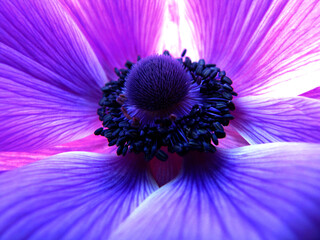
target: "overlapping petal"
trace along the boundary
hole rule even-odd
[[[237,109],[235,113],[235,118],[232,122],[232,124],[237,130],[250,144],[254,144],[276,142],[309,142],[320,143],[320,101],[318,100],[304,97],[284,98],[247,97],[243,98],[238,98],[234,101],[237,106]]]
[[[219,140],[219,144],[216,146],[219,148],[233,148],[245,146],[249,145],[249,144],[238,132],[233,126],[229,125],[229,126],[225,128],[226,136],[225,138]]]
[[[157,52],[157,47],[162,27],[164,12],[165,0],[102,0],[60,0],[76,21],[91,44],[97,55],[109,78],[113,79],[116,77],[113,69],[116,67],[123,68],[126,60],[136,61],[138,55],[144,57]]]
[[[55,1],[46,1],[34,0],[26,1],[14,0],[14,1],[0,1],[0,133],[0,151],[27,151],[55,145],[78,139],[91,134],[98,125],[96,113],[100,96],[100,88],[107,80],[103,70],[85,38],[76,25],[59,3]]]
[[[120,157],[82,152],[73,152],[54,156],[48,159],[39,161],[30,165],[0,174],[0,227],[1,239],[107,239],[111,231],[130,214],[135,207],[157,188],[156,184],[146,169],[146,163],[136,155],[125,157]]]
[[[160,161],[154,157],[149,163],[150,172],[159,186],[162,186],[166,184],[172,180],[177,177],[177,176],[180,172],[182,167],[182,157],[174,153],[170,153],[166,150],[168,149],[164,149],[168,157],[167,161]]]
[[[320,20],[319,16],[320,8],[320,2],[316,0],[309,1],[305,0],[291,1],[287,0],[273,1],[269,0],[257,1],[252,0],[238,1],[217,1],[205,0],[200,2],[188,0],[186,5],[189,22],[193,30],[193,35],[195,39],[195,45],[199,52],[200,57],[216,64],[227,72],[234,81],[235,89],[241,96],[267,94],[274,96],[296,96],[320,85],[319,75],[320,71]]]
[[[238,239],[315,239],[319,236],[320,212],[319,206],[320,200],[320,149],[318,144],[294,143],[273,143],[220,151],[215,154],[204,154],[196,153],[186,157],[183,173],[174,181],[149,196],[112,235],[111,239]]]

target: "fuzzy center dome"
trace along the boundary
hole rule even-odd
[[[192,79],[192,76],[188,73],[180,62],[170,56],[162,55],[153,55],[140,60],[132,69],[127,77],[125,86],[126,90],[127,103],[141,110],[154,111],[158,111],[173,108],[181,103],[187,97]]]
[[[219,69],[215,64],[207,63],[202,59],[193,63],[189,57],[185,57],[186,50],[184,50],[180,58],[174,59],[167,50],[161,55],[155,55],[142,59],[138,56],[137,63],[127,61],[124,68],[119,70],[115,67],[115,72],[120,79],[109,82],[102,88],[103,96],[99,103],[100,107],[97,112],[103,126],[95,131],[95,135],[100,135],[107,138],[110,146],[117,145],[117,154],[125,156],[127,152],[144,153],[145,159],[149,162],[154,156],[162,161],[168,160],[168,155],[160,148],[167,147],[169,153],[176,153],[182,157],[190,151],[213,152],[217,151],[214,145],[218,145],[218,139],[226,137],[224,129],[234,117],[229,113],[235,109],[232,99],[237,95],[233,90],[231,79],[226,76],[226,72]]]

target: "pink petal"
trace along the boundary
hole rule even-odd
[[[302,94],[301,96],[312,98],[320,100],[320,87],[316,88],[307,92]]]
[[[207,239],[227,240],[268,239],[317,239],[320,234],[319,226],[320,222],[320,148],[319,144],[294,143],[273,143],[219,151],[215,154],[197,153],[186,155],[184,170],[178,178],[152,194],[126,219],[112,235],[110,239],[125,239],[138,240],[151,239],[155,240],[172,239],[202,240]]]
[[[89,41],[96,53],[109,78],[114,80],[115,76],[113,68],[123,68],[126,60],[136,61],[138,55],[144,57],[156,52],[158,41],[160,36],[163,19],[165,1],[161,0],[93,0],[60,0],[76,21]]]
[[[106,138],[96,136],[92,134],[82,139],[74,141],[61,145],[39,150],[24,152],[0,152],[0,171],[9,170],[19,167],[21,167],[25,165],[48,157],[61,153],[73,151],[83,151],[97,153],[111,153],[115,152],[116,148],[108,146],[108,142]]]
[[[234,81],[235,90],[242,96],[251,95],[269,94],[273,96],[295,96],[320,86],[320,33],[320,20],[319,16],[320,2],[316,0],[307,0],[289,1],[285,0],[273,1],[255,1],[251,0],[237,1],[216,1],[206,0],[200,1],[187,0],[187,14],[193,33],[196,47],[199,52],[200,57],[209,62],[215,63],[227,72]]]
[[[234,100],[237,109],[234,114],[235,118],[232,122],[232,124],[243,137],[251,144],[274,142],[311,142],[320,143],[320,124],[319,120],[320,116],[320,101],[318,100],[303,97],[283,98],[248,97],[243,98],[238,98]]]

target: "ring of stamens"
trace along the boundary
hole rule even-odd
[[[145,123],[135,116],[129,113],[126,106],[127,98],[124,93],[126,80],[135,63],[128,61],[125,63],[126,69],[115,69],[115,72],[119,78],[117,81],[112,81],[108,83],[102,88],[103,96],[99,103],[101,107],[97,111],[99,118],[103,123],[103,126],[95,131],[95,135],[100,135],[107,138],[110,146],[117,145],[117,155],[124,155],[128,152],[140,153],[143,152],[147,161],[155,157],[163,161],[167,160],[168,157],[166,153],[159,148],[167,146],[170,153],[176,153],[182,156],[188,152],[193,150],[204,152],[215,152],[216,149],[214,145],[218,145],[218,139],[226,136],[225,132],[223,127],[228,125],[230,120],[234,118],[230,113],[235,107],[232,101],[233,97],[237,95],[231,86],[232,82],[226,75],[225,71],[221,71],[215,64],[205,64],[205,60],[201,59],[197,62],[192,62],[189,57],[184,57],[185,51],[178,60],[192,76],[191,83],[196,85],[202,100],[190,107],[190,112],[182,117],[175,114],[171,114],[167,117],[154,119],[152,123]],[[164,51],[164,55],[171,56],[168,51]]]

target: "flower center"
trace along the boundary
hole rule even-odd
[[[170,115],[181,117],[189,113],[193,105],[199,102],[199,90],[195,90],[196,86],[192,86],[192,77],[191,75],[180,62],[168,55],[154,55],[143,59],[134,65],[126,78],[124,94],[126,101],[124,106],[130,116],[134,116],[140,120],[143,125],[147,123],[153,125],[155,119],[161,119],[170,117]]]
[[[128,100],[128,104],[136,106],[138,108],[151,111],[165,110],[176,105],[186,97],[191,83],[191,77],[179,62],[169,56],[162,55],[158,56],[151,56],[141,60],[134,67],[128,76],[125,86],[126,88],[126,95]]]
[[[203,59],[193,63],[189,57],[184,58],[185,50],[181,58],[175,59],[171,56],[167,50],[163,55],[150,56],[140,60],[135,64],[128,61],[125,65],[126,69],[114,70],[119,77],[118,81],[109,82],[102,88],[103,94],[98,111],[99,118],[103,123],[103,127],[96,130],[94,134],[105,136],[109,141],[109,146],[118,145],[117,155],[125,155],[128,151],[137,153],[144,152],[146,160],[151,160],[154,156],[161,160],[165,160],[169,157],[159,148],[166,146],[169,152],[183,155],[192,150],[210,152],[215,152],[216,149],[213,144],[218,145],[218,139],[226,136],[223,126],[227,126],[233,117],[230,113],[235,107],[231,100],[236,94],[231,86],[232,82],[215,64],[207,64]]]

